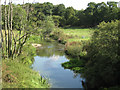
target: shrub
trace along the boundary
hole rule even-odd
[[[87,56],[89,57],[89,61],[87,63],[85,67],[86,68],[84,73],[82,75],[86,78],[86,82],[88,86],[88,87],[93,88],[108,87],[118,85],[120,85],[120,76],[119,78],[120,72],[120,57],[118,53],[118,49],[119,47],[118,42],[119,44],[118,39],[119,35],[118,30],[118,22],[120,21],[112,21],[107,23],[103,22],[98,25],[99,30],[95,31],[93,36],[92,37],[91,43],[89,45],[87,51]]]
[[[53,31],[50,35],[50,37],[51,37],[56,40],[59,40],[57,41],[63,44],[65,44],[68,37],[65,35],[62,29],[57,29]]]
[[[66,54],[70,55],[72,57],[79,59],[82,57],[84,57],[87,53],[84,47],[84,45],[87,43],[84,41],[78,42],[72,41],[74,42],[67,42],[65,45],[65,50]]]

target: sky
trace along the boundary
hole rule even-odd
[[[35,2],[43,3],[46,2],[50,2],[54,4],[52,5],[64,4],[66,8],[67,7],[70,7],[71,6],[75,9],[77,10],[86,9],[87,6],[89,2],[93,2],[98,3],[103,2],[107,3],[107,1],[114,1],[119,2],[120,0],[24,0],[25,3],[29,1],[30,3]],[[23,2],[23,0],[12,0],[14,4],[19,4],[17,3],[22,4]],[[1,0],[2,4],[3,4],[5,0]],[[6,1],[8,2],[9,0]]]

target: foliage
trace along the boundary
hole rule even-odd
[[[2,76],[2,80],[3,88],[48,88],[49,86],[49,84],[48,84],[46,79],[39,75],[38,72],[36,72],[29,68],[29,66],[23,64],[16,61],[17,60],[12,61],[14,60],[3,60],[3,65],[2,63],[3,67]],[[17,59],[19,59],[18,57]]]
[[[22,7],[18,5],[19,6],[14,6],[13,13],[13,29],[16,30],[14,29],[19,30],[24,28],[23,25],[25,25],[27,23],[26,16],[27,18],[27,13],[26,12]],[[19,13],[18,14],[18,12],[19,12]]]
[[[15,16],[13,21],[14,25],[13,27],[15,28],[15,27],[19,28],[20,24],[21,23],[17,21],[21,21],[20,20],[20,12],[23,11],[22,13],[23,17],[27,14],[28,18],[26,19],[29,20],[30,23],[29,24],[35,27],[39,27],[41,26],[43,21],[44,21],[46,16],[50,16],[50,15],[54,17],[56,19],[54,19],[57,26],[62,26],[62,27],[69,26],[89,27],[94,27],[99,24],[99,23],[103,21],[107,22],[112,20],[119,19],[119,14],[120,10],[117,6],[117,2],[112,1],[110,1],[106,3],[102,2],[100,3],[96,3],[92,2],[88,3],[88,7],[84,10],[76,10],[72,7],[67,7],[66,9],[64,4],[54,5],[51,3],[47,2],[42,4],[40,3],[28,3],[20,5],[14,5],[13,3],[14,8],[16,8],[16,10],[14,12],[16,16]],[[5,7],[6,6],[2,5],[2,13],[3,13],[2,17],[3,25],[4,26],[5,17],[5,13],[4,11]],[[8,4],[7,6],[7,12],[8,10]],[[23,8],[25,10],[22,10],[22,6]],[[25,18],[24,20],[26,20]],[[3,27],[3,29],[5,28]],[[18,17],[18,20],[17,19]],[[15,22],[17,23],[14,23]],[[59,25],[58,24],[59,22]]]
[[[119,44],[118,39],[119,35],[118,30],[118,22],[120,21],[112,21],[107,23],[103,22],[98,25],[99,30],[97,30],[94,34],[92,38],[92,40],[89,46],[88,47],[87,51],[87,55],[89,59],[87,63],[86,64],[85,68],[86,68],[84,73],[83,74],[83,75],[86,79],[86,84],[87,84],[89,88],[93,88],[108,87],[113,86],[120,85],[120,76],[119,78],[120,72],[120,57],[118,53],[119,53],[118,49],[119,47],[118,42]]]
[[[64,44],[66,43],[67,36],[65,35],[63,30],[61,29],[57,29],[53,31],[50,35],[50,37],[51,37],[61,43]]]
[[[66,69],[70,69],[77,73],[80,73],[84,71],[84,62],[85,64],[84,60],[80,60],[74,59],[75,60],[71,60],[67,62],[63,63],[62,62],[62,66]]]
[[[66,54],[70,55],[70,56],[78,59],[79,60],[81,59],[79,58],[86,55],[86,51],[84,50],[83,49],[84,44],[85,46],[85,42],[70,42],[69,44],[69,42],[65,44],[65,50]]]
[[[36,55],[36,48],[34,48],[31,44],[27,44],[25,45],[24,45],[21,55],[18,57],[21,63],[25,64],[26,65],[31,65],[32,64],[34,60],[34,56]]]
[[[51,16],[47,16],[45,21],[43,23],[42,27],[42,31],[41,31],[44,37],[44,40],[47,35],[50,35],[51,32],[55,29],[55,25],[53,20]]]
[[[56,27],[58,27],[60,23],[60,19],[63,18],[61,16],[53,15],[52,17]]]

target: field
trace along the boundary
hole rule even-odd
[[[80,29],[70,28],[68,29],[64,29],[64,34],[65,34],[69,37],[71,37],[67,39],[67,42],[79,41],[84,40],[89,40],[91,37],[94,31],[94,29]]]

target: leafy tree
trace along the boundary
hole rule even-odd
[[[13,13],[13,29],[19,30],[23,28],[23,24],[24,26],[26,24],[26,20],[27,14],[25,10],[20,6],[18,5],[19,6],[14,6]]]
[[[44,22],[43,23],[42,28],[42,32],[44,39],[48,36],[49,36],[51,32],[55,29],[55,25],[53,20],[51,16],[47,16]]]
[[[119,44],[118,40],[119,36],[118,29],[118,25],[119,21],[112,21],[107,23],[103,22],[98,25],[99,30],[95,31],[94,36],[93,34],[92,40],[89,46],[88,47],[87,51],[88,59],[89,59],[87,63],[86,62],[85,73],[84,71],[83,75],[86,79],[86,83],[89,89],[90,88],[94,88],[107,87],[120,85],[120,76],[119,78],[120,70],[120,56],[118,52]]]
[[[117,2],[114,2],[110,1],[112,2],[107,2],[107,3],[109,7],[109,12],[108,17],[109,21],[112,20],[117,19],[118,16],[117,15],[118,11]]]
[[[46,2],[48,3],[43,3],[43,7],[44,5],[43,9],[43,13],[46,15],[52,15],[53,5],[52,3]]]
[[[55,26],[59,26],[60,22],[60,18],[61,19],[63,18],[61,16],[53,15],[52,17],[55,24]]]
[[[64,4],[61,4],[54,6],[53,13],[55,15],[64,16],[65,12],[65,8]]]
[[[64,18],[65,16],[66,22],[67,23],[65,24],[70,25],[71,21],[70,23],[70,18],[75,15],[75,11],[74,11],[73,7],[68,7],[67,9],[66,7]]]

